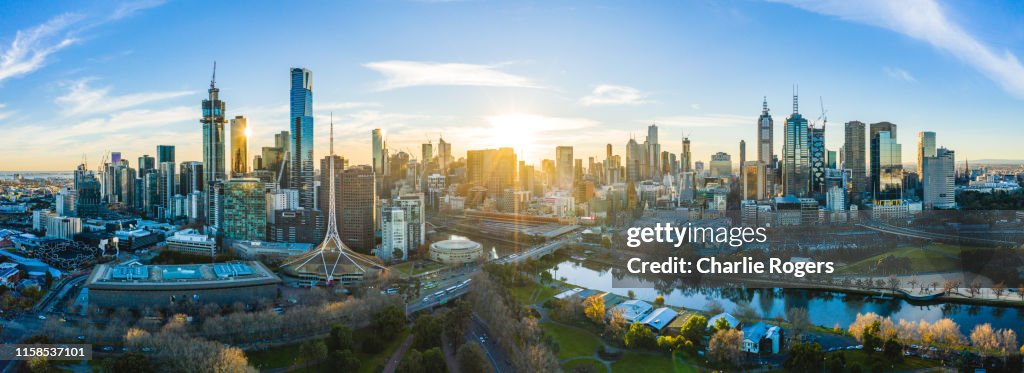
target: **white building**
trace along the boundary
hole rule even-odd
[[[386,261],[399,260],[406,260],[408,252],[407,222],[405,216],[405,212],[402,208],[396,207],[388,207],[381,210],[382,245],[376,252],[376,256]],[[396,258],[394,254],[396,250],[401,252],[401,258]]]
[[[215,239],[204,234],[199,233],[196,229],[186,229],[174,233],[174,234],[166,239],[167,245],[169,250],[176,251],[192,255],[215,256],[217,252],[217,245]]]
[[[742,328],[743,336],[743,342],[742,351],[757,354],[763,353],[768,354],[778,354],[780,350],[781,330],[778,326],[769,325],[762,322],[758,322],[749,326]]]
[[[621,311],[624,319],[630,324],[637,322],[641,322],[646,316],[652,312],[653,308],[651,304],[641,300],[628,300],[621,303],[612,308],[609,312],[609,316],[614,312]]]
[[[955,196],[955,160],[954,151],[944,148],[939,148],[934,157],[923,157],[922,174],[923,200],[924,208],[933,209],[951,209],[956,207]]]
[[[80,218],[72,217],[53,217],[48,219],[46,229],[46,237],[56,238],[69,240],[73,240],[74,236],[82,232],[82,222]]]

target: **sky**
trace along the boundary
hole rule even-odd
[[[145,0],[128,2],[1,2],[0,12],[0,170],[71,170],[85,158],[92,169],[109,152],[119,152],[134,165],[138,155],[155,155],[156,144],[176,145],[178,161],[202,160],[200,109],[216,61],[216,81],[229,116],[246,115],[251,129],[250,156],[273,144],[273,134],[288,129],[289,67],[312,69],[316,159],[328,154],[330,118],[334,118],[337,152],[355,164],[371,162],[371,129],[384,128],[391,149],[420,156],[420,144],[444,137],[458,158],[467,150],[511,146],[528,164],[554,158],[555,145],[573,145],[577,158],[602,157],[607,143],[621,156],[631,135],[642,142],[649,124],[657,123],[662,150],[680,153],[682,135],[689,136],[696,161],[723,150],[738,160],[740,139],[754,155],[756,120],[765,96],[775,121],[776,152],[781,151],[782,124],[792,111],[793,86],[799,85],[800,113],[820,125],[826,121],[826,146],[834,151],[843,145],[842,122],[896,122],[905,164],[916,162],[916,132],[936,131],[937,144],[957,151],[957,160],[1024,159],[1024,65],[1024,1],[953,2],[928,0],[801,1],[475,1],[227,2]]]

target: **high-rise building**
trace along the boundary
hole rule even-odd
[[[556,160],[555,164],[557,176],[555,182],[558,187],[567,190],[573,186],[574,169],[573,146],[558,146],[556,149]]]
[[[290,127],[291,133],[289,166],[291,171],[289,187],[300,191],[300,207],[308,209],[314,209],[314,140],[314,124],[312,108],[312,74],[310,70],[302,68],[291,68],[290,73]]]
[[[372,149],[373,171],[379,176],[387,176],[389,172],[388,167],[388,154],[385,135],[383,129],[377,128],[372,130]]]
[[[693,161],[690,146],[690,142],[689,138],[684,136],[682,140],[682,150],[681,159],[683,163],[683,167],[682,172],[693,172]]]
[[[257,241],[265,240],[267,227],[266,216],[266,201],[264,185],[258,179],[242,178],[236,178],[223,182],[224,215],[222,231],[226,239]]]
[[[825,127],[816,128],[813,125],[808,127],[809,161],[809,189],[811,193],[824,194],[824,179],[827,162],[827,152],[825,148]]]
[[[657,125],[653,124],[648,127],[648,133],[645,141],[647,158],[646,159],[647,167],[645,171],[650,179],[659,180],[660,178],[661,166],[661,149],[658,137],[658,130]]]
[[[330,156],[330,155],[321,159],[320,166],[320,184],[318,194],[318,206],[321,211],[329,211],[330,197],[330,183],[334,182],[336,191],[343,191],[343,187],[341,182],[344,171],[347,166],[347,160],[340,156],[336,155]],[[342,211],[341,198],[335,198],[335,211]],[[343,227],[342,221],[340,220],[341,216],[336,214],[335,217],[337,221],[335,223],[337,227]],[[332,174],[331,171],[332,158],[333,158],[334,176],[334,181],[330,180]]]
[[[428,142],[421,145],[421,162],[425,165],[429,163],[433,160],[433,148],[432,143]]]
[[[230,125],[231,141],[231,177],[243,177],[248,171],[248,127],[246,117],[242,116],[237,116],[231,120]]]
[[[208,98],[202,101],[203,149],[203,181],[207,186],[225,180],[225,144],[224,127],[226,122],[225,115],[225,103],[219,99],[219,90],[215,85],[215,79],[211,79],[211,83],[208,92]],[[208,212],[204,216],[211,217],[221,216],[221,212],[214,210],[219,206],[213,198],[212,188],[207,187],[208,192],[205,208]],[[163,206],[168,209],[168,204]]]
[[[955,151],[944,148],[937,148],[935,156],[925,156],[922,161],[922,168],[923,202],[924,208],[937,209],[951,209],[956,207],[955,192],[955,179],[956,175],[955,162]]]
[[[76,213],[78,217],[87,218],[94,218],[99,216],[101,211],[101,196],[100,185],[95,175],[91,173],[82,173],[78,179],[76,203]]]
[[[156,168],[160,164],[166,162],[175,162],[175,145],[157,145]]]
[[[767,104],[766,97],[764,97],[762,108],[762,112],[758,118],[757,122],[758,130],[757,134],[758,144],[757,152],[758,156],[757,160],[767,165],[771,164],[774,143],[773,138],[774,127],[772,118],[769,113],[769,109]]]
[[[421,193],[405,194],[400,196],[392,202],[392,206],[402,209],[405,225],[405,242],[406,246],[404,252],[406,255],[409,250],[415,250],[426,242],[426,221],[424,213],[425,208],[424,203],[424,195]],[[407,256],[402,256],[403,260],[407,259]]]
[[[275,242],[302,243],[313,243],[320,240],[325,236],[326,217],[320,210],[298,209],[274,210],[274,221],[269,230],[270,239]]]
[[[843,163],[841,168],[851,170],[851,177],[852,193],[857,194],[867,192],[869,184],[866,171],[866,150],[867,146],[865,138],[866,129],[864,122],[854,121],[850,121],[845,124],[845,131],[843,151]]]
[[[449,165],[452,161],[451,150],[451,144],[446,142],[443,138],[440,138],[437,146],[438,166],[441,171],[443,176],[447,176],[447,173]]]
[[[369,254],[375,246],[375,237],[374,232],[376,224],[376,194],[375,175],[372,166],[362,165],[347,168],[342,177],[342,190],[337,194],[342,200],[342,215],[341,219],[344,223],[340,228],[340,235],[345,245],[361,253]]]
[[[897,143],[897,125],[889,122],[880,122],[870,124],[871,148],[871,174],[873,198],[875,202],[903,199],[903,173],[901,144]]]
[[[767,199],[767,181],[768,175],[767,170],[767,166],[764,162],[758,161],[749,161],[743,163],[742,171],[743,175],[743,181],[742,200],[763,200]]]
[[[627,181],[634,182],[640,182],[644,173],[642,169],[644,162],[644,154],[646,150],[643,146],[635,141],[632,137],[626,144],[626,175]]]
[[[466,182],[486,187],[490,195],[499,195],[506,187],[514,187],[516,179],[517,157],[512,148],[501,148],[497,149],[472,150],[467,151],[466,164]]]
[[[744,140],[740,140],[740,157],[739,162],[740,174],[739,176],[741,185],[743,184],[743,180],[746,174],[741,170],[746,163],[746,144]]]
[[[159,185],[159,190],[158,188],[160,206],[163,206],[165,212],[162,218],[169,219],[175,218],[176,216],[171,215],[174,195],[176,195],[178,190],[176,184],[177,179],[175,175],[175,162],[165,162],[160,164],[160,177],[158,181]]]
[[[810,174],[809,167],[809,148],[808,121],[798,112],[798,96],[794,93],[793,100],[793,113],[786,120],[784,128],[784,140],[782,162],[782,172],[783,194],[802,197],[807,195]]]
[[[138,177],[143,178],[148,173],[155,170],[156,168],[155,158],[148,155],[143,155],[138,158]]]
[[[274,180],[280,180],[281,184],[280,187],[284,188],[288,187],[287,183],[288,179],[287,172],[285,151],[282,148],[274,146],[276,147],[262,147],[262,156],[265,169],[272,172],[274,176]]]
[[[376,256],[386,261],[407,259],[408,246],[405,211],[398,207],[386,207],[381,212],[382,243],[380,249],[376,250]]]
[[[845,211],[848,205],[847,190],[849,170],[837,169],[830,169],[825,169],[823,180],[826,205],[826,209],[830,211]]]
[[[178,187],[177,193],[186,196],[195,191],[202,191],[204,183],[203,178],[203,163],[195,161],[185,161],[187,162],[182,162],[179,168]]]
[[[918,132],[917,155],[917,168],[919,180],[923,182],[924,178],[923,171],[925,157],[936,157],[936,136],[935,132],[924,131],[922,132]]]
[[[732,176],[732,169],[731,156],[728,154],[723,152],[719,152],[712,155],[709,166],[711,177],[725,178]]]

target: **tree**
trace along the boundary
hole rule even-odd
[[[1015,353],[1018,347],[1018,343],[1016,333],[1011,329],[1000,329],[996,334],[998,345],[1001,353],[1005,356],[1009,354]]]
[[[598,295],[594,295],[587,298],[584,302],[584,313],[588,319],[597,324],[603,324],[605,319],[605,314],[606,314],[604,298]]]
[[[828,368],[830,373],[843,373],[846,363],[845,354],[841,351],[840,351],[828,356]]]
[[[347,326],[340,324],[335,324],[332,328],[326,341],[326,346],[329,351],[346,350],[355,350],[355,343],[352,330]]]
[[[723,330],[732,329],[734,326],[730,324],[728,320],[725,319],[727,318],[721,317],[723,318],[718,318],[715,322],[712,328],[716,331]]]
[[[631,324],[628,331],[624,337],[624,342],[627,347],[644,349],[656,347],[656,340],[652,331],[641,323],[637,322]]]
[[[894,339],[888,339],[883,345],[883,353],[886,358],[891,361],[897,362],[902,360],[903,345],[902,345]]]
[[[659,307],[659,308],[664,306],[665,302],[665,298],[661,295],[658,295],[654,300],[654,306]]]
[[[1003,294],[1006,290],[1006,286],[1004,282],[1000,282],[998,283],[997,283],[992,286],[992,290],[995,295],[997,299],[1002,297]]]
[[[711,299],[705,306],[705,308],[710,315],[717,315],[724,312],[724,308],[720,302],[716,299]]]
[[[482,372],[486,373],[491,371],[491,367],[486,357],[485,353],[478,343],[465,343],[457,350],[456,359],[460,371],[467,372]]]
[[[450,340],[462,340],[465,333],[469,327],[472,310],[469,303],[460,299],[455,301],[453,308],[443,316],[444,331]]]
[[[410,349],[401,360],[395,372],[404,373],[422,373],[426,372],[425,367],[423,364],[423,360],[422,353],[416,349]],[[344,372],[349,370],[340,370]]]
[[[700,315],[691,315],[680,329],[680,335],[684,337],[687,341],[691,341],[696,345],[700,344],[707,332],[707,318]]]
[[[824,354],[821,350],[820,344],[816,343],[808,343],[794,342],[790,348],[790,354],[783,363],[783,367],[789,371],[808,372],[820,372],[823,368],[823,362]]]
[[[434,347],[424,351],[422,355],[422,363],[424,368],[424,372],[429,373],[445,373],[447,370],[444,354],[439,347]]]
[[[666,335],[657,337],[656,343],[659,348],[663,349],[668,352],[674,352],[684,348],[686,344],[687,339],[681,335],[676,336]]]
[[[301,344],[299,354],[302,361],[306,364],[307,368],[316,365],[321,360],[327,357],[327,347],[323,340],[311,340]]]
[[[55,373],[60,372],[44,357],[38,357],[30,359],[27,363],[30,372],[35,373]]]
[[[709,340],[708,353],[711,358],[719,362],[734,365],[739,365],[742,361],[743,333],[737,329],[725,328],[715,332]]]
[[[627,297],[630,299],[635,299],[636,296],[634,291],[633,290],[629,290],[627,293]]]
[[[335,371],[346,372],[356,371],[360,368],[361,363],[356,354],[351,349],[346,349],[342,350],[335,350],[330,353],[330,362],[331,366]]]
[[[121,355],[120,357],[111,360],[111,364],[108,368],[108,373],[151,373],[156,371],[149,359],[143,354],[136,352],[131,352]]]
[[[373,321],[373,328],[383,339],[390,341],[405,327],[405,314],[403,310],[397,306],[388,306],[375,315]]]
[[[437,317],[430,315],[421,315],[416,320],[412,330],[414,335],[413,346],[418,349],[425,350],[436,347],[440,347],[441,343],[440,339],[443,328],[441,320]]]
[[[984,324],[976,325],[970,334],[971,343],[978,349],[980,354],[984,356],[999,348],[999,342],[997,339],[996,334],[991,325],[991,324],[986,323]]]
[[[786,311],[786,318],[791,325],[794,336],[798,336],[809,329],[811,324],[808,312],[806,308],[801,308],[794,307]]]
[[[621,338],[627,330],[628,325],[621,309],[612,309],[608,322],[606,326],[605,332],[610,338],[615,339]]]

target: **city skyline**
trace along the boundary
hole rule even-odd
[[[202,160],[201,123],[196,107],[206,95],[210,64],[218,60],[220,97],[228,104],[225,117],[246,116],[253,135],[248,141],[249,150],[275,145],[273,135],[289,129],[286,69],[297,67],[317,72],[313,117],[322,124],[333,111],[339,124],[339,154],[354,164],[371,164],[371,129],[383,128],[391,151],[404,151],[416,158],[420,144],[444,137],[458,159],[468,150],[513,147],[520,159],[539,166],[541,159],[555,159],[556,145],[573,146],[577,158],[602,157],[605,144],[612,144],[615,154],[624,155],[629,138],[642,139],[646,125],[658,124],[661,150],[680,154],[683,134],[691,139],[693,159],[706,162],[719,150],[737,156],[739,140],[756,143],[758,117],[764,95],[776,125],[774,153],[779,155],[792,84],[799,82],[805,95],[802,112],[809,121],[820,123],[819,95],[823,100],[831,124],[826,131],[826,148],[836,152],[843,143],[843,122],[894,122],[902,128],[898,143],[913,147],[917,131],[937,132],[937,145],[957,150],[957,161],[983,159],[1019,159],[1012,145],[1022,140],[1016,125],[1024,85],[1014,79],[1024,27],[999,40],[981,40],[972,35],[992,36],[969,22],[969,15],[997,12],[1010,4],[937,4],[924,0],[915,5],[937,11],[930,20],[953,26],[956,38],[997,57],[988,64],[967,58],[937,37],[920,37],[886,21],[862,21],[864,15],[886,11],[882,5],[867,3],[851,10],[832,4],[749,3],[742,7],[678,4],[697,14],[745,19],[727,30],[706,20],[680,27],[654,15],[660,5],[603,4],[555,9],[549,16],[527,6],[499,3],[491,9],[471,3],[439,4],[377,4],[361,11],[395,19],[419,14],[458,18],[469,14],[501,19],[499,27],[515,37],[501,51],[491,46],[475,53],[452,53],[453,48],[439,45],[435,52],[399,43],[384,48],[370,45],[386,35],[414,38],[415,24],[385,22],[395,28],[385,33],[360,20],[349,31],[363,39],[338,38],[335,28],[316,19],[284,35],[309,34],[313,40],[288,43],[274,37],[259,47],[250,45],[259,38],[223,28],[215,36],[217,48],[201,46],[202,52],[171,58],[154,49],[163,37],[139,30],[150,21],[164,19],[172,38],[188,40],[187,27],[214,21],[204,16],[185,22],[181,3],[135,2],[104,10],[102,4],[79,5],[86,9],[19,9],[17,3],[4,6],[21,18],[0,29],[0,88],[26,94],[0,96],[0,120],[12,144],[0,151],[0,170],[71,170],[85,155],[94,165],[106,151],[120,152],[130,159],[153,154],[157,144],[176,145],[179,161]],[[866,58],[849,74],[852,65],[834,63],[850,54],[829,46],[820,66],[801,60],[782,65],[770,55],[756,61],[737,61],[736,52],[763,52],[757,42],[806,42],[809,36],[777,31],[742,42],[748,30],[782,19],[800,21],[795,29],[818,27],[847,46],[870,35],[876,41],[865,56],[901,52],[899,62]],[[664,48],[670,40],[653,38],[659,26],[681,43],[678,51],[666,52],[658,62],[628,61],[629,48],[619,53],[577,47],[580,56],[568,58],[556,49],[571,42],[571,32],[553,28],[559,15],[575,21],[566,26],[571,31],[590,31],[583,40],[606,42],[624,48],[623,40],[644,40],[639,47]],[[616,11],[651,20],[650,26],[616,36],[598,27]],[[335,40],[344,52],[318,51],[284,59],[268,56],[292,51],[315,41]],[[419,37],[440,43],[447,34],[481,25],[467,21]],[[481,40],[505,40],[497,30],[486,30],[482,36],[460,36],[454,40],[478,47]],[[326,130],[315,126],[314,161],[325,157]],[[671,58],[700,46],[706,60],[695,62]],[[343,14],[344,5],[309,4],[329,14]],[[965,131],[981,116],[991,131]],[[243,15],[266,20],[269,9],[252,9]],[[526,49],[546,32],[552,33],[542,48]],[[691,32],[702,27],[714,35],[696,37]],[[903,164],[915,164],[913,152],[903,155]],[[523,23],[538,23],[537,31],[527,30]],[[820,44],[806,43],[811,56]],[[652,70],[633,73],[629,66]],[[1013,21],[1010,15],[994,21]],[[1001,129],[1000,136],[984,136]],[[520,37],[528,31],[537,38]],[[858,75],[840,79],[836,74]]]

